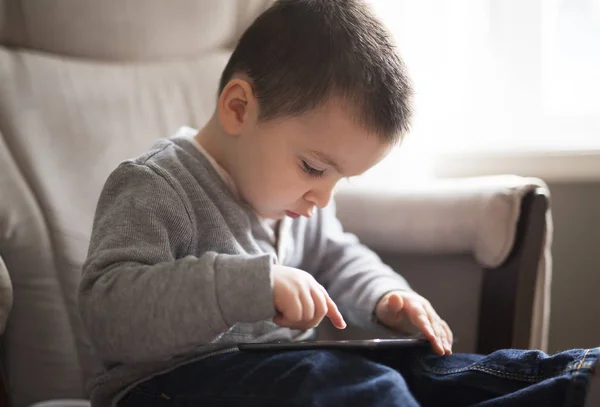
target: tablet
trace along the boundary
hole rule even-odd
[[[410,347],[429,346],[428,340],[424,338],[400,338],[398,339],[379,339],[357,340],[325,340],[307,341],[291,342],[281,341],[262,343],[241,343],[237,345],[238,349],[242,351],[280,351],[303,350],[330,349],[354,349],[363,350],[387,348],[400,347]]]

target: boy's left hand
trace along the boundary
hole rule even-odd
[[[389,293],[382,298],[377,305],[376,310],[376,317],[383,324],[393,330],[401,332],[406,331],[407,321],[415,326],[431,343],[436,353],[440,355],[450,355],[452,352],[453,334],[447,323],[441,319],[428,300],[416,293],[411,291],[395,291]]]

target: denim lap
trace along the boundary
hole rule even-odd
[[[316,406],[320,407],[339,406],[396,406],[417,407],[418,403],[413,398],[401,374],[391,368],[355,354],[336,351],[298,351],[281,353],[260,352],[254,353],[237,352],[213,357],[183,366],[167,374],[159,376],[143,384],[137,389],[146,400],[152,390],[157,406],[254,406]],[[139,406],[135,389],[132,395],[118,404],[122,407]]]
[[[489,407],[518,406],[579,407],[583,405],[590,375],[598,359],[599,349],[571,350],[550,356],[538,351],[502,350],[489,355],[457,354],[440,358],[425,350],[412,349],[408,350],[383,350],[354,353],[336,351],[257,352],[253,353],[235,352],[212,357],[182,366],[169,373],[158,376],[140,385],[120,403],[119,407],[206,406],[222,407],[229,406],[361,406],[425,406],[466,406]]]
[[[589,385],[589,381],[600,354],[600,348],[593,349],[575,349],[551,355],[538,351],[514,350],[501,350],[486,356],[467,354],[456,354],[449,357],[440,357],[429,354],[417,354],[410,370],[412,377],[407,379],[413,393],[422,405],[427,406],[439,405],[488,407],[515,406],[579,407],[584,405],[586,391]]]

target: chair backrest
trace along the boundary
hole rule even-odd
[[[80,275],[80,266],[85,258],[98,193],[110,171],[122,160],[145,151],[158,138],[167,137],[183,124],[198,126],[209,117],[214,107],[219,76],[237,39],[245,27],[269,4],[270,0],[174,0],[167,3],[157,0],[55,0],[51,2],[0,0],[0,255],[11,277],[14,290],[14,304],[4,337],[4,366],[10,384],[13,406],[22,407],[43,399],[85,397],[84,382],[99,366],[83,334],[76,308],[76,289]]]

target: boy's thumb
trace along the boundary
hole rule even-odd
[[[401,311],[403,307],[403,302],[404,302],[401,296],[395,293],[391,293],[386,299],[386,307],[387,311],[393,314],[397,313]]]

